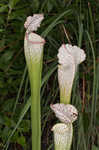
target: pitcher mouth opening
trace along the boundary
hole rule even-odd
[[[29,40],[28,36],[29,38],[29,34],[26,32],[25,36],[28,42],[32,43],[33,44],[45,44],[46,42],[41,36],[33,32],[29,33],[31,34],[34,34],[41,38],[43,40],[41,41],[33,41]]]

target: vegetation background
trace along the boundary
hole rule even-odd
[[[26,17],[31,15],[35,13],[44,13],[45,18],[38,32],[40,34],[46,39],[46,43],[44,51],[44,57],[42,79],[41,101],[42,123],[42,150],[52,150],[54,146],[53,141],[53,134],[51,131],[52,126],[58,121],[49,107],[51,103],[57,103],[59,100],[59,91],[57,79],[57,55],[58,49],[62,43],[70,43],[73,45],[77,45],[85,50],[87,56],[85,62],[81,64],[76,75],[73,87],[71,103],[75,105],[79,111],[79,117],[74,126],[74,135],[73,139],[72,150],[99,150],[99,0],[0,0],[0,150],[31,150],[31,138],[30,115],[30,89],[28,76],[24,54],[24,35],[25,33],[24,24]]]

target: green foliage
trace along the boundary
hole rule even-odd
[[[41,95],[42,126],[42,148],[50,150],[53,149],[53,141],[51,129],[56,120],[54,116],[49,107],[50,104],[58,102],[59,98],[59,92],[57,80],[57,74],[56,70],[57,66],[57,55],[58,49],[63,42],[68,43],[70,42],[74,45],[78,45],[85,50],[87,55],[86,60],[78,69],[78,73],[77,73],[73,87],[72,96],[72,103],[76,106],[79,111],[79,117],[78,121],[74,125],[74,135],[72,147],[72,150],[99,150],[99,83],[99,43],[98,45],[99,37],[99,4],[98,0],[94,1],[93,0],[87,1],[89,0],[84,1],[78,0],[73,1],[69,0],[43,0],[39,1],[23,0],[0,0],[0,149],[8,150],[7,149],[13,150],[18,149],[30,150],[31,148],[30,112],[28,111],[30,106],[30,100],[28,100],[30,96],[30,86],[28,83],[27,69],[25,67],[25,63],[23,46],[24,34],[25,33],[24,24],[26,17],[35,13],[44,13],[45,17],[40,29],[37,32],[46,38],[46,43],[44,52],[43,75]]]

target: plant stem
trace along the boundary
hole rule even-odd
[[[40,95],[41,79],[41,75],[42,61],[41,61],[37,63],[32,63],[31,68],[29,70],[30,81],[31,89],[31,118],[32,134],[32,150],[40,150],[41,148],[41,123],[40,108]]]
[[[61,88],[60,91],[60,103],[69,104],[70,102],[71,94],[71,90],[67,95],[64,87],[64,89]]]
[[[31,92],[31,120],[32,136],[32,150],[40,150],[41,148],[41,120],[40,103],[40,96],[41,80],[42,67],[43,51],[43,47],[45,42],[43,38],[38,35],[34,33],[30,33],[29,35],[27,34],[26,33],[24,46],[25,48],[25,52],[26,60],[28,68],[29,76],[30,80]]]

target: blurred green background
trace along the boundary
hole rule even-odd
[[[43,63],[42,84],[41,96],[42,128],[42,150],[52,150],[54,146],[53,139],[53,134],[51,130],[52,126],[58,121],[50,109],[50,104],[59,102],[59,91],[57,77],[57,57],[58,49],[62,43],[69,43],[73,45],[77,45],[83,49],[84,49],[87,56],[86,61],[79,66],[75,79],[73,86],[71,103],[76,106],[79,111],[79,115],[78,119],[74,124],[74,134],[73,139],[72,150],[99,150],[99,2],[98,0],[92,1],[94,0],[0,0],[0,150],[31,150],[31,138],[30,115],[30,100],[28,100],[30,96],[30,87],[29,83],[28,76],[24,54],[24,33],[25,35],[24,23],[27,17],[27,16],[31,16],[35,13],[44,13],[45,18],[37,32],[45,38],[46,44],[44,50],[44,59]]]

